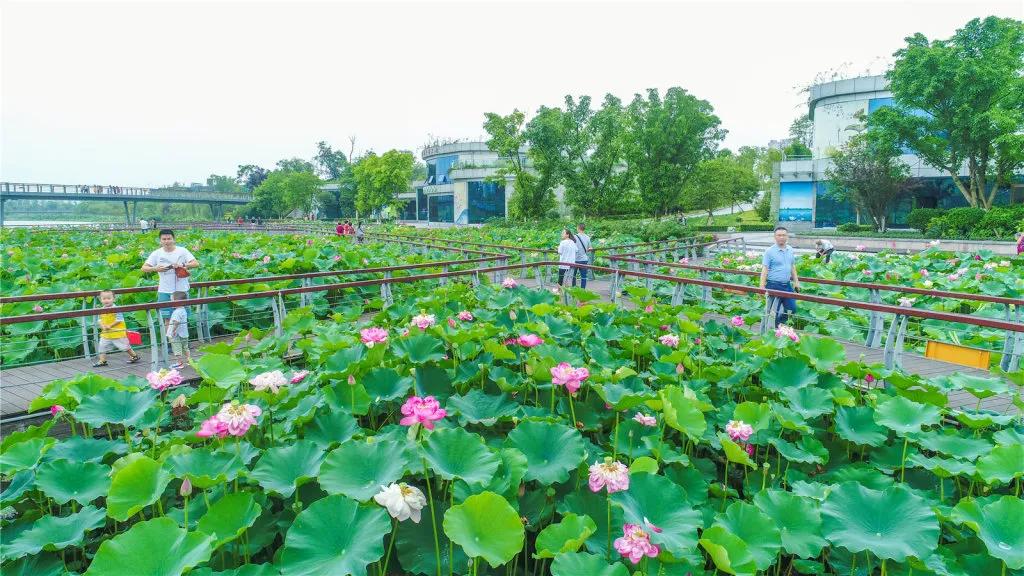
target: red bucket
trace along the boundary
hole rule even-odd
[[[127,331],[127,337],[130,345],[142,345],[142,337],[140,333],[136,331]]]

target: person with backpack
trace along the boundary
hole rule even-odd
[[[557,249],[559,256],[558,283],[560,287],[564,284],[565,276],[571,267],[569,264],[574,264],[576,261],[576,239],[568,228],[562,230],[562,239]]]
[[[591,237],[585,233],[585,225],[580,222],[577,226],[577,233],[575,236],[576,250],[575,263],[587,265],[591,263],[591,258],[593,253]],[[586,290],[588,272],[587,268],[582,267],[578,267],[573,269],[572,282],[572,286],[576,287],[576,280],[577,272],[580,276],[580,287]]]

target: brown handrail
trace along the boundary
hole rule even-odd
[[[966,300],[1024,306],[1024,299],[1019,299],[970,293],[931,290],[913,287],[834,280],[812,277],[798,277],[799,281],[818,284],[896,292],[909,293],[940,298]],[[610,256],[610,260],[648,265],[653,265],[699,271],[750,276],[760,276],[759,272],[738,270],[672,262],[664,262],[631,258],[629,254],[628,255]]]
[[[966,324],[1016,332],[1024,332],[1024,324],[1010,322],[955,313],[930,311],[916,308],[860,302],[806,294],[785,292],[729,283],[642,272],[621,270],[600,266],[544,261],[533,263],[540,266],[563,266],[685,284],[785,298],[790,298],[840,307],[853,308],[949,322]],[[521,265],[506,265],[484,268],[381,279],[366,280],[238,294],[153,303],[148,303],[62,312],[41,313],[14,317],[0,317],[0,325],[89,316],[108,313],[127,312],[216,303],[239,300],[277,297],[286,295],[397,283],[405,283],[521,269]]]

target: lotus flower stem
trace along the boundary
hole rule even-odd
[[[422,461],[424,471],[424,475],[427,488],[429,505],[430,509],[434,540],[436,564],[436,570],[437,576],[441,576],[441,566],[440,551],[435,512],[435,506],[432,491],[429,470],[425,458]]]
[[[730,461],[727,458],[726,461],[724,470],[723,483],[723,494],[721,506],[721,510],[724,511],[725,505],[726,500],[728,492],[728,474]]]
[[[619,413],[617,409],[615,412],[615,420],[613,446],[613,460],[617,459],[617,446],[618,442],[619,420]]]
[[[573,394],[569,392],[568,396],[572,421],[572,427],[575,428],[577,427],[577,420],[575,415]],[[1018,483],[1018,491],[1019,489],[1019,481]]]
[[[608,529],[607,531],[608,537],[607,539],[606,560],[611,563],[612,539],[612,514],[610,496],[610,492],[606,490],[607,516],[607,525]]]
[[[381,576],[387,576],[387,572],[389,561],[400,523],[392,519],[393,528],[381,572]]]
[[[909,439],[908,437],[905,437],[904,442],[902,453],[901,462],[901,467],[900,482],[903,483],[905,474],[905,464],[906,458]],[[883,564],[884,567],[884,561]]]

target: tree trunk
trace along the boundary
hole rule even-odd
[[[948,170],[952,180],[955,185],[968,202],[971,207],[977,207],[977,200],[973,195],[971,191],[966,188],[961,180],[959,175],[951,170]]]

